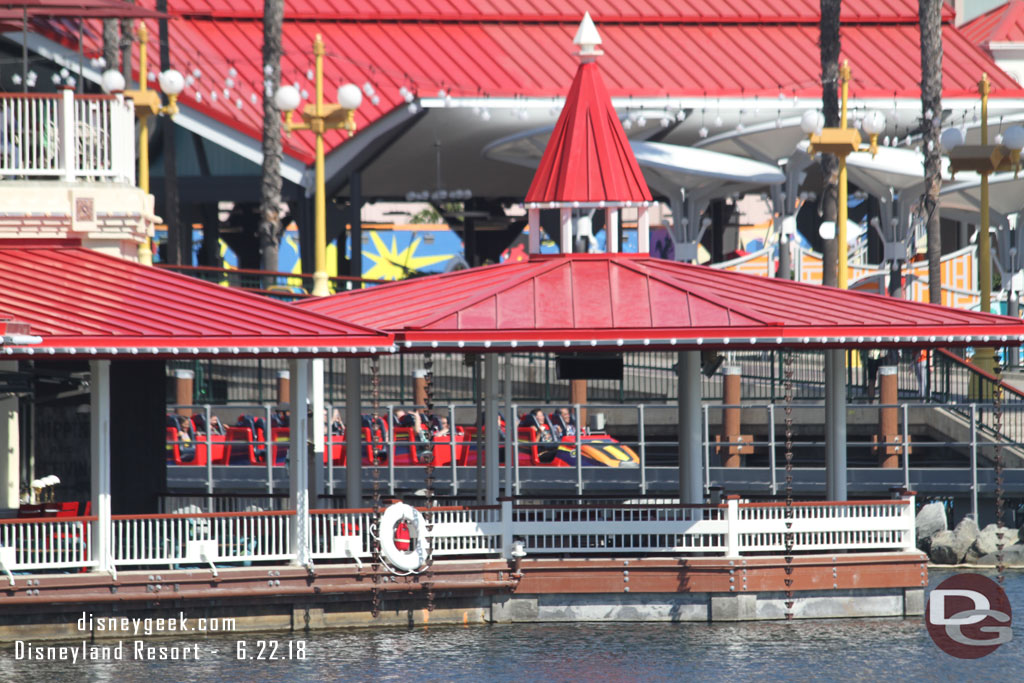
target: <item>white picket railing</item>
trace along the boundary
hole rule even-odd
[[[430,522],[432,529],[430,539],[433,556],[498,555],[502,553],[502,523],[500,506],[470,508],[439,507],[430,511]],[[368,511],[311,510],[311,556],[316,559],[370,558],[372,551],[372,534],[373,514]]]
[[[438,508],[431,512],[432,533],[431,538],[432,553],[436,556],[470,555],[481,554],[501,554],[503,550],[502,545],[502,513],[500,505],[474,508]]]
[[[311,532],[310,536],[311,556],[316,559],[369,558],[372,551],[371,527],[373,522],[373,515],[371,511],[310,510]]]
[[[527,555],[585,555],[638,552],[729,557],[784,554],[788,536],[794,552],[877,551],[913,551],[915,544],[914,498],[909,496],[899,500],[835,502],[753,503],[732,498],[722,505],[690,506],[659,502],[591,503],[553,505],[504,502],[499,506],[434,508],[430,513],[430,541],[434,557],[478,556],[507,557],[514,542],[520,542]],[[362,561],[371,557],[373,512],[364,510],[311,510],[307,533],[292,539],[292,526],[301,523],[294,511],[265,511],[114,516],[111,525],[110,554],[112,567],[243,564],[254,562],[291,562],[301,558]],[[0,571],[97,567],[88,517],[63,519],[7,520],[0,522]]]
[[[80,180],[105,180],[135,185],[135,129],[133,104],[120,96],[102,95],[75,95],[70,89],[66,89],[56,95],[0,93],[0,177],[7,179],[41,179],[54,178],[72,182]]]
[[[244,513],[222,513],[113,516],[111,541],[114,566],[269,561],[291,560],[289,523],[294,511],[260,511]]]
[[[867,549],[888,550],[911,550],[915,547],[916,533],[913,502],[911,498],[907,500],[793,503],[791,517],[786,517],[786,506],[775,503],[741,503],[729,500],[730,514],[736,517],[735,529],[737,553],[774,553],[785,551],[787,533],[791,533],[794,551],[861,550]]]
[[[74,517],[70,518],[17,519],[0,521],[0,563],[6,571],[65,569],[90,567],[96,564],[92,554],[92,545],[90,541],[90,524],[96,517]]]
[[[727,530],[724,509],[718,507],[686,506],[671,504],[628,504],[624,505],[575,505],[559,506],[527,505],[514,507],[511,534],[523,541],[526,554],[584,554],[597,552],[723,552]]]

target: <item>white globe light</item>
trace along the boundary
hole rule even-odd
[[[819,110],[807,110],[802,116],[800,125],[804,133],[809,135],[816,134],[820,134],[824,126],[824,116]]]
[[[1003,144],[1012,150],[1019,151],[1024,147],[1024,127],[1017,125],[1013,125],[1006,129],[1003,134]]]
[[[948,152],[952,151],[954,148],[964,143],[964,136],[962,132],[959,128],[947,128],[940,136],[940,144],[944,150]]]
[[[284,85],[278,89],[274,95],[274,102],[276,107],[283,112],[291,112],[298,108],[301,100],[299,91],[293,85]]]
[[[178,95],[183,91],[185,84],[184,78],[181,73],[174,69],[169,69],[160,73],[158,77],[160,88],[166,95]]]
[[[827,221],[820,224],[819,229],[819,235],[822,239],[829,240],[834,239],[836,235],[836,224],[832,221]]]
[[[108,93],[123,92],[125,88],[126,84],[124,77],[118,70],[112,69],[103,72],[101,76],[101,86],[104,92]]]
[[[885,115],[881,111],[873,110],[865,115],[862,124],[863,131],[870,135],[878,135],[884,131],[886,123]]]
[[[337,93],[337,99],[338,103],[343,109],[354,110],[360,106],[363,97],[362,92],[356,84],[348,83],[339,87]]]

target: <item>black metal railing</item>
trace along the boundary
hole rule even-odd
[[[169,361],[168,369],[192,369],[195,373],[193,400],[197,403],[275,403],[277,373],[289,367],[285,359],[217,359]],[[674,352],[625,352],[623,379],[588,381],[588,401],[604,403],[675,402],[677,391],[676,365],[678,357]],[[511,357],[512,394],[516,403],[563,404],[569,401],[569,381],[557,380],[555,353],[515,353]],[[741,396],[744,401],[781,402],[785,394],[784,360],[782,351],[752,351],[731,353],[726,363],[742,367]],[[435,395],[447,402],[471,402],[481,389],[482,370],[479,359],[467,354],[433,354],[433,384]],[[380,400],[401,404],[413,403],[413,371],[424,366],[423,354],[382,355],[379,362]],[[824,400],[824,356],[819,350],[794,353],[793,370],[794,397],[803,402]],[[858,352],[847,353],[848,399],[852,402],[865,401],[867,380],[863,360]],[[330,402],[344,402],[344,360],[328,358],[325,362],[325,398]],[[899,382],[901,399],[920,396],[912,358],[900,359]],[[702,379],[702,395],[705,400],[721,400],[723,387],[721,371]],[[363,361],[363,377],[370,377],[370,360]],[[926,384],[940,390],[947,385],[937,384],[926,376]],[[369,401],[370,382],[364,382],[364,401]],[[931,400],[948,401],[947,392]]]

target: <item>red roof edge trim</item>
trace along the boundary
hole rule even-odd
[[[513,17],[505,14],[450,14],[434,12],[418,13],[387,13],[368,15],[356,12],[328,12],[321,13],[286,13],[285,22],[314,22],[363,23],[370,21],[384,23],[426,22],[451,24],[508,23]],[[735,15],[713,16],[679,14],[671,16],[621,15],[592,15],[594,22],[598,24],[638,25],[709,24],[719,25],[740,24],[773,25],[778,24],[820,24],[820,16],[792,14],[788,15]],[[171,11],[171,16],[190,19],[231,20],[262,20],[262,14],[257,12],[205,11],[183,11]],[[521,24],[579,24],[579,14],[515,14],[514,21]],[[843,22],[858,24],[917,24],[919,20],[917,16],[890,14],[881,14],[874,16],[859,16]],[[943,22],[954,21],[955,14],[944,7]]]

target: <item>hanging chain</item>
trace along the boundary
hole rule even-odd
[[[995,483],[997,534],[997,577],[1000,584],[1004,583],[1004,538],[1003,531],[1005,527],[1004,520],[1003,476],[1004,472],[1004,465],[1001,444],[1002,410],[1002,385],[998,383],[994,385],[993,396],[993,405],[995,452],[994,458],[995,474]]]
[[[784,512],[786,531],[784,540],[785,546],[785,568],[786,619],[790,621],[793,617],[793,609],[794,604],[792,586],[794,534],[792,530],[793,518],[793,421],[792,413],[793,391],[793,354],[791,350],[786,350],[784,357],[784,382],[785,444],[785,486],[786,502]]]
[[[381,613],[382,595],[380,588],[381,577],[380,550],[380,544],[379,540],[381,509],[380,480],[380,461],[375,448],[371,446],[373,457],[373,517],[371,538],[373,563],[372,562],[373,581],[371,615],[375,618]],[[380,384],[379,369],[379,357],[374,355],[371,359],[371,391],[372,401],[371,444],[374,439],[374,428],[377,424],[379,412],[379,388]]]
[[[434,460],[432,443],[428,443],[425,451],[426,469],[425,473],[426,509],[424,516],[426,531],[428,537],[427,546],[428,550],[425,565],[425,579],[424,583],[427,589],[427,611],[434,611],[435,594],[433,588],[433,545],[432,541],[434,496]],[[425,401],[427,420],[431,419],[434,406],[433,397],[433,360],[431,352],[426,352],[424,359],[424,366],[426,371],[425,386]],[[431,430],[429,422],[425,427],[426,438],[431,440]],[[449,428],[454,429],[450,419]]]

